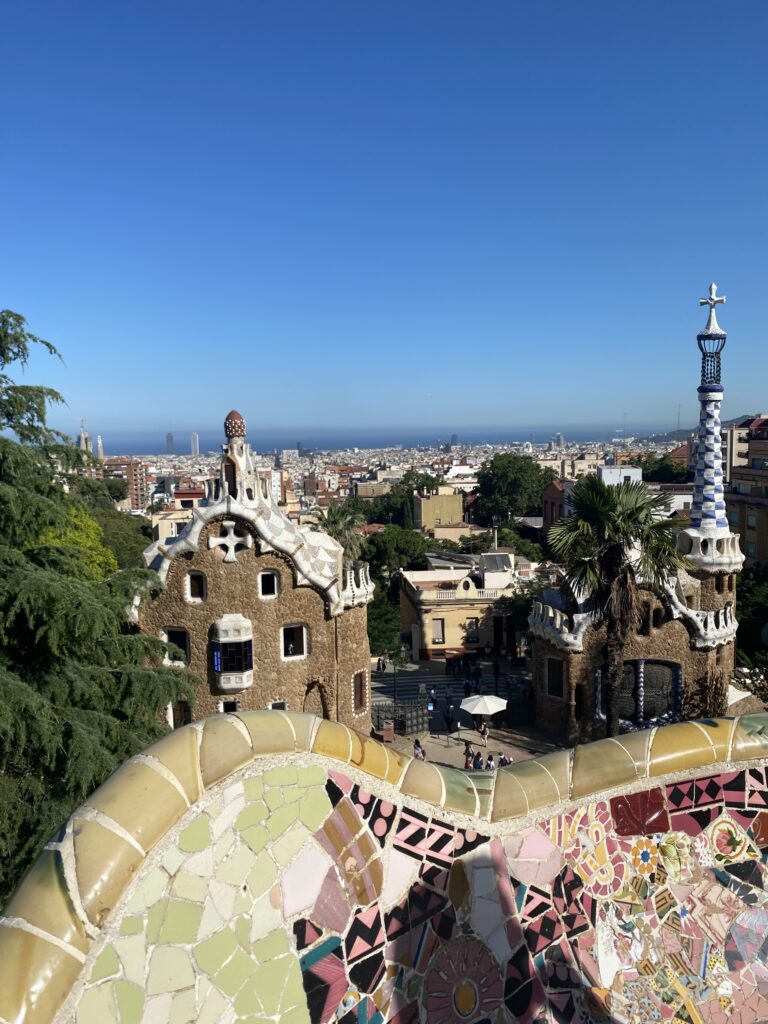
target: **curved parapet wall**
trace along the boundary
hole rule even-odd
[[[768,855],[768,716],[686,723],[551,754],[492,773],[465,772],[412,760],[339,724],[275,710],[218,716],[177,731],[126,763],[81,807],[43,853],[8,906],[0,927],[0,1021],[30,1024],[171,1024],[227,1022],[453,1024],[667,1020],[743,1024],[768,1016],[768,903],[764,863]]]

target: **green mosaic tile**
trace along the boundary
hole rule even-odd
[[[256,856],[246,844],[239,844],[220,866],[216,870],[215,876],[219,881],[234,885],[240,885],[244,882],[256,861]]]
[[[168,885],[169,877],[166,871],[160,867],[155,867],[142,882],[134,894],[126,909],[129,914],[141,914],[154,904],[164,893]]]
[[[180,849],[186,852],[197,852],[205,849],[211,844],[210,823],[208,816],[201,814],[183,830],[179,838],[179,845]]]
[[[236,820],[235,825],[238,830],[242,830],[246,828],[263,822],[267,817],[269,812],[266,802],[262,800],[256,800],[246,806],[244,810],[239,814]]]
[[[246,1015],[263,1012],[263,1007],[259,995],[259,987],[258,972],[254,976],[248,979],[237,994],[234,1000],[233,1006],[236,1012],[241,1018]]]
[[[120,1024],[140,1024],[143,1011],[145,997],[143,987],[135,983],[123,980],[117,980],[114,985],[118,1008]]]
[[[237,940],[241,948],[247,953],[251,952],[250,931],[250,922],[244,915],[240,915],[235,922],[234,929]]]
[[[207,884],[206,880],[199,876],[193,875],[182,871],[177,874],[173,882],[172,893],[180,898],[202,903],[204,902],[207,894]]]
[[[230,958],[214,976],[214,982],[220,990],[231,997],[235,996],[247,979],[255,974],[257,967],[252,958],[237,948]]]
[[[296,784],[298,780],[298,773],[296,765],[286,765],[282,767],[272,769],[264,775],[264,781],[269,787],[282,786],[292,786]]]
[[[293,822],[298,818],[300,810],[298,805],[294,804],[292,805],[285,805],[280,807],[272,813],[267,822],[267,827],[273,839],[275,839],[288,829]]]
[[[297,965],[292,957],[284,956],[258,968],[255,979],[257,984],[259,997],[266,1015],[274,1017],[279,1011],[287,981],[292,968]]]
[[[285,926],[280,908],[273,905],[269,894],[252,903],[252,908],[250,916],[250,940],[254,942],[267,935],[275,928],[284,928]]]
[[[285,928],[281,928],[276,930],[261,940],[253,944],[252,953],[255,960],[259,963],[264,964],[276,958],[284,955],[290,951],[291,947],[287,932]]]
[[[197,1024],[220,1024],[221,1021],[226,1019],[226,1015],[230,1005],[223,995],[217,989],[212,988],[205,997],[201,1005],[197,1020]]]
[[[121,923],[119,934],[122,936],[133,935],[143,932],[144,926],[144,918],[136,916],[126,916]]]
[[[289,865],[311,834],[305,825],[297,821],[286,833],[274,842],[271,848],[271,855],[280,866],[285,868]]]
[[[163,943],[188,944],[196,941],[203,910],[201,905],[182,900],[169,900],[167,906],[166,911],[160,928],[159,941]]]
[[[259,799],[263,796],[264,788],[263,779],[259,776],[258,778],[245,779],[243,786],[245,795],[248,800],[255,800]]]
[[[177,846],[171,846],[162,859],[162,865],[167,870],[170,875],[175,875],[181,865],[185,859],[185,853],[180,850]]]
[[[253,826],[243,831],[242,836],[245,841],[254,853],[258,853],[266,846],[270,839],[270,836],[265,826]]]
[[[117,1009],[114,996],[114,990],[111,984],[107,984],[86,989],[81,995],[76,1014],[77,1024],[118,1024]]]
[[[204,907],[201,921],[198,933],[198,937],[200,941],[208,938],[218,931],[223,926],[224,921],[212,902],[207,902]]]
[[[154,949],[150,962],[146,989],[147,995],[152,995],[176,991],[192,986],[195,981],[194,969],[187,951],[175,947],[161,946]]]
[[[252,895],[255,899],[264,894],[273,885],[277,878],[278,874],[274,862],[266,852],[262,852],[258,856],[254,865],[248,877],[248,885]]]
[[[169,1020],[169,1024],[193,1024],[197,1019],[195,993],[193,988],[179,993],[174,997]]]
[[[301,801],[299,808],[300,820],[313,832],[319,828],[331,812],[332,808],[327,793],[323,787],[308,791]]]
[[[168,902],[167,898],[158,901],[155,905],[150,908],[147,917],[147,927],[146,934],[148,942],[153,944],[157,942],[162,922]]]
[[[298,781],[300,786],[307,787],[317,785],[325,785],[327,778],[327,774],[325,769],[319,766],[315,765],[299,768],[298,775]]]
[[[202,971],[210,975],[214,975],[234,952],[237,947],[237,940],[233,931],[229,928],[225,928],[195,947],[193,954],[196,961]]]
[[[302,799],[305,793],[305,789],[298,785],[284,789],[284,799],[287,804],[298,802]]]
[[[143,985],[144,979],[146,956],[146,945],[143,933],[118,938],[114,940],[114,946],[123,966],[124,975],[127,980]]]
[[[264,798],[266,803],[270,810],[274,810],[284,803],[283,790],[276,788],[267,790]]]
[[[95,961],[90,976],[90,982],[95,982],[117,974],[120,969],[120,963],[116,952],[113,946],[107,945]]]
[[[311,1019],[308,1010],[304,1004],[300,1006],[296,1006],[281,1012],[280,1024],[311,1024]]]

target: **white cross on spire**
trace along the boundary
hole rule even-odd
[[[709,318],[705,330],[708,333],[723,333],[718,324],[716,316],[716,305],[726,303],[726,296],[717,296],[717,286],[714,282],[710,284],[708,297],[699,299],[700,306],[709,306]]]

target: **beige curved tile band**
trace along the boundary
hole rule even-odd
[[[327,771],[343,764],[371,779],[371,789],[393,787],[405,803],[459,818],[468,826],[498,835],[515,833],[531,815],[615,791],[637,790],[722,765],[768,760],[768,715],[683,723],[553,753],[491,773],[469,772],[411,759],[340,724],[297,713],[268,711],[216,716],[174,732],[122,766],[73,815],[56,840],[45,849],[10,902],[0,923],[0,1023],[50,1024],[82,970],[86,957],[149,853],[210,789],[260,758],[295,754],[327,759]]]

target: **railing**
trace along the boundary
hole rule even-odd
[[[420,602],[445,601],[470,600],[496,600],[506,592],[498,589],[481,589],[465,591],[451,590],[433,590],[429,591],[425,590],[418,591],[418,598]]]

